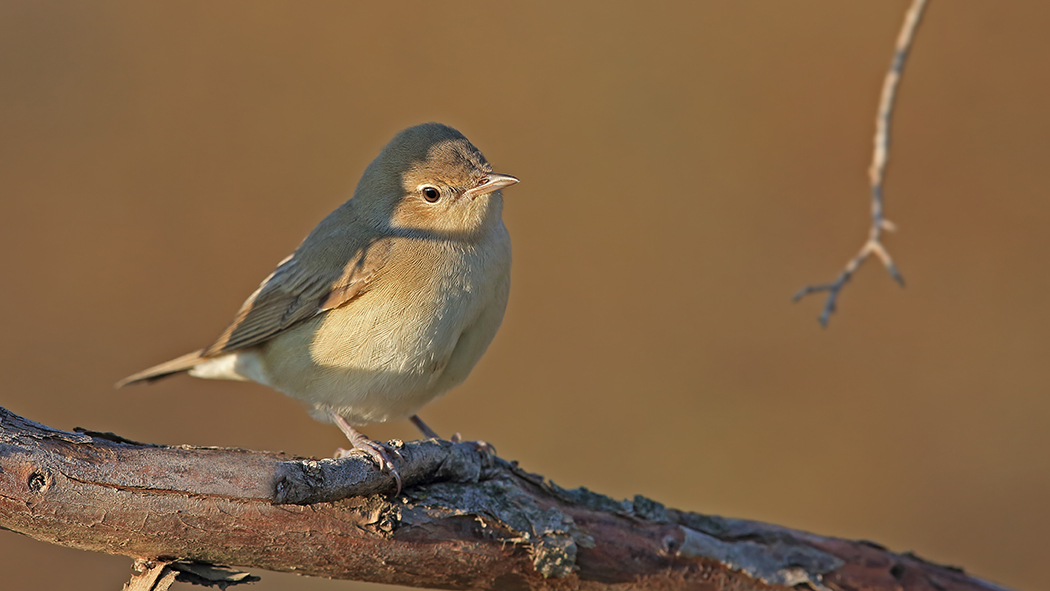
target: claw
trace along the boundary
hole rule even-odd
[[[399,463],[403,461],[403,458],[397,450],[382,443],[374,441],[366,438],[357,448],[373,459],[381,470],[388,473],[394,478],[396,485],[396,491],[394,496],[398,496],[402,489],[402,480],[394,464],[391,460],[390,453],[397,457]]]
[[[496,448],[491,444],[485,441],[480,440],[470,441],[464,441],[460,433],[456,432],[449,440],[454,443],[468,443],[474,446],[480,452],[496,455]]]
[[[403,458],[397,450],[385,444],[374,441],[356,430],[339,415],[331,412],[331,417],[338,427],[344,432],[352,446],[351,450],[340,448],[336,451],[335,458],[345,457],[355,451],[361,451],[371,458],[377,465],[381,471],[388,473],[392,476],[396,484],[396,491],[394,496],[398,496],[402,489],[402,481],[394,463],[391,459],[391,455],[396,456],[398,463],[404,462]]]
[[[495,446],[485,441],[479,440],[474,440],[476,441],[468,442],[475,446],[481,452],[493,455],[498,455]]]

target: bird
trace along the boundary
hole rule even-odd
[[[427,437],[438,437],[416,414],[422,407],[464,381],[496,335],[504,315],[510,291],[511,240],[502,219],[502,189],[520,182],[515,176],[496,173],[481,152],[460,131],[441,123],[425,123],[399,131],[365,170],[351,197],[323,219],[242,304],[231,323],[210,345],[122,379],[116,386],[150,382],[182,372],[198,378],[257,382],[302,402],[314,418],[340,427],[352,446],[336,457],[360,450],[394,478],[399,494],[402,480],[391,458],[397,451],[362,434],[354,427],[408,418]]]

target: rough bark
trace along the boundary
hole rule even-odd
[[[213,572],[203,564],[227,564],[327,577],[447,589],[664,589],[751,590],[802,587],[824,590],[988,591],[1001,588],[968,576],[960,569],[932,564],[910,554],[895,554],[873,543],[829,538],[762,523],[676,511],[641,496],[622,502],[584,489],[566,490],[470,444],[431,440],[409,443],[392,442],[403,456],[400,469],[406,490],[393,499],[393,482],[364,457],[312,460],[253,450],[149,445],[91,431],[63,432],[33,422],[0,408],[0,526],[50,543],[136,558],[139,573],[153,572],[151,580],[172,576],[153,567],[170,562],[182,581]],[[224,586],[244,579],[233,576],[215,584]]]

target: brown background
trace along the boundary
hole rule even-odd
[[[177,378],[146,389],[112,390],[117,378],[210,342],[253,288],[329,210],[346,198],[366,164],[398,129],[430,119],[450,123],[472,138],[499,170],[523,179],[505,194],[516,256],[510,309],[497,339],[467,384],[422,413],[436,430],[491,440],[502,454],[567,486],[584,485],[621,498],[641,492],[678,508],[765,520],[821,533],[877,540],[1021,589],[1046,589],[1045,568],[1050,543],[1049,232],[1050,85],[1047,3],[932,2],[903,84],[887,189],[889,216],[902,230],[886,239],[909,283],[902,291],[875,264],[864,267],[826,331],[815,323],[822,301],[789,302],[797,287],[831,278],[864,239],[868,213],[866,174],[877,95],[906,2],[746,2],[649,6],[590,3],[295,3],[187,2],[63,3],[23,0],[0,3],[0,306],[0,405],[52,426],[92,428],[157,443],[243,446],[325,457],[344,441],[337,429],[313,422],[294,402],[259,386]],[[129,559],[61,549],[0,531],[2,587],[116,590],[128,574]],[[258,590],[365,588],[266,573]],[[416,437],[409,423],[366,428],[375,438]]]

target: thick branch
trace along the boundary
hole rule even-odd
[[[622,503],[584,489],[564,490],[470,444],[432,440],[400,444],[405,491],[397,499],[381,496],[393,492],[391,480],[364,457],[352,456],[338,460],[304,460],[273,453],[235,449],[159,446],[134,443],[106,433],[56,431],[0,409],[0,526],[50,543],[137,558],[142,588],[160,589],[168,565],[182,577],[209,572],[185,563],[227,564],[337,578],[455,589],[619,589],[641,585],[659,589],[771,589],[803,585],[822,590],[992,591],[996,588],[953,568],[934,565],[909,554],[894,554],[874,544],[823,537],[766,524],[680,512],[639,496]]]
[[[863,262],[873,254],[879,259],[893,278],[903,287],[905,281],[881,241],[882,231],[893,231],[894,225],[884,217],[883,204],[883,187],[886,168],[889,158],[890,128],[898,87],[915,34],[928,0],[914,0],[906,15],[896,43],[894,57],[884,79],[877,115],[872,162],[869,168],[872,219],[867,240],[856,255],[848,261],[844,269],[835,280],[830,283],[806,286],[794,295],[795,302],[810,293],[823,292],[828,293],[819,322],[826,327],[831,315],[836,309],[837,297]]]

